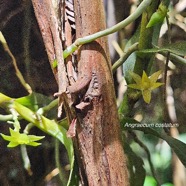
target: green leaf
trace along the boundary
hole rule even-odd
[[[30,109],[34,111],[37,111],[39,108],[49,104],[49,103],[53,100],[48,97],[42,94],[37,93],[33,92],[33,93],[27,96],[26,96],[19,98],[15,99],[16,101],[17,102],[24,106],[25,106]]]
[[[74,152],[72,140],[66,136],[67,131],[63,126],[63,122],[65,126],[67,122],[66,120],[61,121],[61,126],[57,124],[54,120],[51,120],[45,117],[40,114],[35,112],[19,103],[20,101],[21,100],[18,101],[14,99],[4,95],[5,94],[0,93],[0,107],[7,108],[13,108],[26,120],[32,123],[46,133],[60,140],[60,141],[65,147],[67,151],[70,164],[71,168],[68,183],[67,185],[69,185],[73,175],[74,161]],[[7,136],[3,134],[0,135],[4,137],[9,141],[11,141],[8,146],[10,147],[14,147],[18,145],[19,145],[17,139],[16,139],[11,136]],[[31,135],[29,140],[30,145],[36,146],[41,144],[34,142],[39,139],[38,136],[34,137]],[[15,137],[16,135],[20,137],[19,134],[12,132],[12,133]],[[21,136],[21,141],[24,137],[25,136]]]
[[[153,14],[151,17],[149,22],[146,27],[148,28],[153,26],[155,25],[163,22],[165,17],[166,17],[168,10],[166,6],[162,3],[161,3],[158,8],[158,10],[154,13]]]
[[[5,108],[3,107],[7,107],[9,103],[9,102],[13,99],[1,93],[0,94],[0,107]]]
[[[123,70],[124,78],[126,79],[127,83],[131,83],[132,78],[131,77],[130,72],[132,72],[134,68],[136,60],[136,52],[133,52],[127,59],[123,65]],[[132,37],[127,43],[125,47],[125,48],[124,52],[128,50],[128,48],[132,46],[134,43],[138,42],[140,33],[140,29],[138,26],[138,28]]]
[[[151,18],[146,27],[149,28],[159,23],[162,23],[163,22],[165,17],[163,16],[165,15],[161,14],[161,12],[157,12],[153,13],[153,15],[151,17]]]
[[[172,137],[165,134],[161,134],[160,137],[166,141],[174,151],[179,158],[181,162],[182,162],[185,167],[186,167],[186,155],[185,157],[186,151],[186,144]]]
[[[171,183],[165,183],[160,186],[175,186]]]
[[[151,49],[147,49],[141,50],[137,52],[139,56],[140,55],[144,53],[146,54],[151,53],[155,53],[168,52],[181,56],[185,56],[186,54],[186,41],[182,41],[182,42],[173,43],[171,44],[165,45],[161,47],[157,47],[156,45],[156,47]]]
[[[157,186],[157,182],[156,181],[154,178],[150,176],[146,176],[144,184],[144,186]]]
[[[127,158],[129,163],[128,163],[130,174],[130,185],[133,186],[143,185],[145,177],[145,170],[143,166],[144,165],[143,162],[142,158],[136,155],[136,153],[134,153],[128,142],[125,139],[124,142],[124,151],[126,152]]]
[[[167,135],[166,133],[161,130],[162,131],[155,130],[154,128],[150,127],[145,127],[141,126],[139,122],[133,119],[129,119],[131,120],[125,118],[121,118],[120,120],[122,128],[125,130],[138,130],[144,132],[146,134],[150,134],[162,139],[165,140],[174,151],[178,157],[185,167],[186,167],[186,155],[185,157],[186,151],[186,144],[179,140]],[[130,124],[132,125],[129,125]]]

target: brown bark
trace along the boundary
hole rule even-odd
[[[115,186],[116,185],[129,185],[127,168],[126,163],[126,158],[124,154],[121,139],[121,134],[117,110],[111,70],[106,37],[104,37],[86,45],[82,46],[79,52],[80,59],[79,60],[80,65],[78,70],[79,82],[75,83],[74,87],[79,86],[80,82],[85,79],[89,79],[87,73],[91,72],[91,79],[83,100],[85,102],[89,102],[89,105],[78,114],[78,119],[81,125],[77,125],[77,135],[80,153],[86,176],[87,176],[88,185],[102,186],[111,185]],[[95,0],[91,2],[88,0],[75,0],[76,26],[76,37],[79,38],[96,32],[105,29],[105,19],[103,9],[103,3],[99,0]]]

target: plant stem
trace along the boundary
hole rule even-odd
[[[26,82],[24,78],[17,65],[16,60],[14,56],[10,50],[8,45],[1,31],[0,33],[0,41],[2,44],[5,51],[7,51],[7,52],[11,58],[16,72],[16,74],[19,80],[23,86],[28,92],[28,93],[32,93],[32,90],[29,84],[27,83]]]
[[[30,176],[33,174],[31,169],[31,165],[30,160],[28,156],[27,150],[25,145],[22,145],[20,146],[21,150],[21,155],[24,163],[24,167],[27,171]]]
[[[56,165],[59,170],[59,177],[61,181],[62,185],[66,185],[67,181],[67,180],[64,173],[65,173],[62,167],[61,168],[60,158],[59,147],[60,143],[59,145],[59,140],[57,139],[55,139],[55,159]]]
[[[13,118],[12,114],[6,115],[1,115],[0,113],[0,121],[9,121],[13,119]]]
[[[142,17],[140,30],[139,43],[139,50],[147,49],[148,48],[152,48],[153,31],[153,27],[149,28],[146,28],[147,25],[152,15],[156,10],[159,4],[159,1],[152,1],[151,5],[143,12]],[[151,59],[152,59],[154,55],[145,55],[147,56],[143,56],[142,58],[138,56],[137,57],[134,69],[134,72],[140,75],[142,75],[143,70],[147,72],[147,74],[148,74],[147,70],[150,69],[149,66],[151,63]]]
[[[141,3],[136,10],[136,11],[129,16],[125,19],[119,23],[115,25],[110,28],[103,30],[88,36],[82,37],[84,38],[79,38],[71,45],[64,50],[63,55],[64,59],[70,55],[71,54],[78,49],[78,47],[84,44],[89,43],[101,37],[109,35],[120,30],[128,25],[138,18],[147,8],[151,3],[152,0],[145,0],[141,2]]]
[[[56,99],[54,100],[47,105],[39,109],[37,112],[38,113],[43,115],[44,113],[49,111],[53,108],[58,105],[58,99]]]
[[[138,50],[138,43],[134,43],[126,52],[122,54],[120,58],[114,63],[112,67],[112,71],[115,72],[117,68],[123,64],[126,60],[134,51]]]

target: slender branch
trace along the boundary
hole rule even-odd
[[[143,12],[141,21],[140,26],[139,41],[139,47],[138,45],[139,50],[147,49],[148,48],[152,48],[152,43],[154,31],[154,29],[153,27],[147,28],[147,26],[149,22],[150,17],[151,17],[158,7],[159,3],[159,1],[152,1],[151,5],[147,7],[146,11]],[[142,57],[137,55],[134,68],[134,72],[139,75],[141,76],[144,70],[147,74],[149,74],[153,62],[154,54],[152,55],[145,55]],[[158,32],[157,33],[158,35]]]
[[[14,10],[9,11],[7,16],[3,18],[3,19],[0,24],[0,30],[4,30],[2,29],[5,28],[8,23],[8,21],[9,23],[12,18],[20,13],[24,10],[24,6],[21,6],[19,7]]]
[[[26,134],[29,134],[29,132],[35,125],[33,123],[29,123],[29,125],[28,123],[23,132]]]
[[[164,106],[164,110],[163,115],[165,116],[163,116],[165,121],[166,121],[168,117],[167,108],[167,104],[166,100],[167,96],[167,78],[168,68],[170,57],[170,52],[167,52],[166,57],[165,67],[164,72],[164,83],[165,85],[163,91],[163,98]],[[170,45],[171,41],[171,36],[170,25],[169,20],[167,15],[166,17],[166,21],[168,29],[167,33],[168,37],[167,40],[168,38],[168,42]],[[165,130],[168,134],[170,132],[166,130]]]
[[[56,99],[54,100],[47,105],[39,109],[38,109],[37,113],[41,114],[42,115],[46,112],[50,111],[51,109],[58,105],[58,99]]]
[[[150,4],[152,0],[145,0],[141,2],[141,3],[136,10],[136,11],[129,16],[125,19],[119,23],[115,25],[110,28],[103,30],[88,36],[82,37],[84,38],[79,38],[71,45],[64,50],[63,55],[64,59],[70,55],[71,54],[78,49],[78,47],[84,44],[89,43],[101,37],[109,35],[120,30],[128,25],[138,18],[146,9]]]
[[[170,56],[170,52],[167,52],[166,59],[165,67],[164,76],[164,84],[165,82],[164,91],[164,100],[166,103],[165,99],[166,101],[166,89],[167,85],[166,87],[167,81],[167,77],[168,67]],[[167,15],[166,17],[166,21],[168,29],[168,41],[169,45],[171,42],[171,38],[170,25],[169,20]]]
[[[10,50],[6,41],[1,31],[0,34],[0,42],[1,42],[3,46],[5,51],[7,51],[7,52],[11,58],[16,72],[16,74],[24,88],[29,92],[27,93],[32,93],[32,90],[29,84],[25,82],[27,81],[24,80],[24,78],[17,65],[16,60],[14,56]]]
[[[170,60],[174,63],[179,63],[183,65],[186,65],[186,59],[175,54],[171,53],[170,54]],[[166,55],[163,51],[161,54],[165,56],[166,56]]]
[[[121,57],[124,53],[124,52],[119,45],[117,41],[116,43],[115,39],[113,42],[112,40],[112,44],[114,48],[119,55]]]
[[[120,58],[114,63],[112,67],[112,71],[115,72],[117,68],[123,64],[126,60],[134,51],[138,50],[138,43],[134,43],[126,52],[122,54]]]

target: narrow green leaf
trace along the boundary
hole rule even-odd
[[[182,42],[173,43],[171,44],[165,45],[161,47],[156,47],[151,49],[147,49],[141,50],[137,52],[139,55],[145,53],[145,54],[149,53],[153,53],[168,52],[181,56],[185,56],[186,54],[186,41],[182,41]]]
[[[122,128],[126,130],[138,130],[144,132],[146,134],[150,134],[162,139],[166,141],[174,151],[176,153],[178,157],[185,167],[186,167],[186,158],[185,153],[186,155],[186,144],[179,140],[167,135],[166,133],[161,130],[162,131],[155,130],[154,128],[150,127],[141,127],[139,122],[135,120],[134,119],[126,120],[125,118],[121,118],[121,120],[120,120]],[[128,123],[126,126],[126,122],[129,123],[136,124],[131,127],[128,127]],[[139,127],[138,127],[137,123],[138,124],[139,123]]]
[[[13,99],[1,93],[0,94],[0,107],[3,107],[1,108],[5,107],[9,106],[7,104]]]
[[[132,80],[132,76],[131,78],[130,71],[131,73],[134,69],[136,58],[136,52],[133,52],[127,59],[123,65],[123,73],[125,78],[128,84],[129,83],[133,83],[131,82]],[[134,43],[138,42],[140,33],[140,29],[138,26],[138,28],[130,40],[127,42],[124,52],[128,50],[128,48],[132,46]]]
[[[34,111],[37,111],[39,108],[49,104],[52,100],[52,99],[42,94],[33,92],[33,93],[27,96],[22,97],[15,99],[16,101],[17,102],[24,106],[25,106],[30,109]]]
[[[143,185],[145,177],[145,170],[143,166],[144,163],[143,162],[142,158],[136,155],[136,152],[135,154],[127,141],[123,140],[125,141],[124,144],[124,151],[126,152],[129,163],[128,166],[129,166],[130,176],[130,185],[133,186]]]
[[[165,17],[166,17],[168,10],[166,6],[162,3],[161,3],[158,8],[158,10],[154,13],[153,14],[150,19],[149,23],[147,24],[147,28],[151,27],[155,25],[163,22]]]

